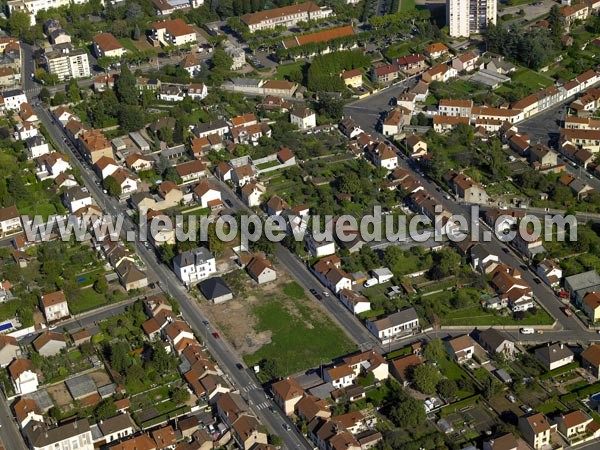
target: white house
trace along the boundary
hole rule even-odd
[[[341,302],[355,315],[371,310],[371,305],[369,300],[364,296],[358,292],[354,291],[350,289],[342,289],[339,293],[339,297]]]
[[[331,241],[327,240],[317,241],[313,238],[312,233],[308,233],[305,239],[306,245],[310,253],[315,257],[320,258],[326,256],[335,254],[336,250],[335,242],[332,239]]]
[[[385,344],[393,340],[398,337],[412,333],[419,327],[419,320],[416,311],[411,307],[386,316],[379,319],[367,320],[366,325],[370,332]]]
[[[207,86],[202,83],[194,83],[187,86],[186,95],[191,98],[197,100],[201,100],[207,97],[208,93]]]
[[[266,188],[260,183],[255,181],[251,181],[243,186],[241,190],[242,196],[243,201],[250,207],[255,207],[260,205],[262,196],[266,193]]]
[[[67,189],[63,195],[63,201],[71,213],[80,209],[93,203],[92,197],[87,189],[88,188],[76,186],[71,188]]]
[[[299,129],[303,130],[315,127],[316,125],[316,113],[308,108],[306,107],[294,107],[290,113],[290,120],[292,124],[296,125]]]
[[[31,424],[24,430],[31,449],[36,450],[94,450],[94,445],[91,430],[87,419],[81,419],[79,420],[67,423],[54,428],[48,428],[45,424],[41,423]]]
[[[221,191],[217,189],[214,185],[207,180],[202,180],[194,190],[194,194],[196,198],[200,203],[203,208],[211,207],[216,201],[221,202]]]
[[[37,158],[50,152],[48,144],[43,136],[37,135],[27,138],[25,141],[27,148],[28,157],[31,159]]]
[[[16,131],[14,136],[16,140],[20,140],[24,141],[27,139],[38,135],[39,130],[35,124],[19,122],[15,126]]]
[[[356,377],[354,370],[348,365],[344,364],[345,365],[336,366],[329,368],[324,371],[324,378],[326,382],[330,382],[334,388],[338,389],[346,387],[352,385]]]
[[[212,274],[216,272],[216,263],[215,258],[205,247],[200,247],[176,255],[173,259],[173,270],[180,280],[187,285],[208,277]]]
[[[71,169],[71,165],[67,160],[65,156],[56,152],[52,152],[52,153],[40,156],[37,160],[37,164],[39,171],[36,175],[40,180],[49,178],[54,179],[59,175]]]
[[[22,228],[21,217],[15,205],[3,208],[0,209],[0,229],[3,236],[13,233]]]
[[[70,314],[67,300],[62,290],[40,296],[40,300],[41,308],[48,323],[54,322],[61,319],[68,317]]]
[[[541,279],[547,284],[553,288],[558,288],[563,277],[563,272],[561,268],[552,260],[547,259],[542,261],[538,264],[536,268],[536,272]]]
[[[14,89],[1,92],[4,99],[4,105],[6,110],[18,111],[23,103],[27,103],[27,98],[24,92],[20,89]]]
[[[120,168],[120,167],[113,158],[107,156],[103,156],[96,161],[94,168],[99,177],[103,180],[114,173],[114,172]]]
[[[30,360],[18,358],[13,361],[8,367],[9,372],[15,389],[15,393],[22,395],[28,394],[37,391],[39,383],[37,375]]]
[[[136,192],[138,188],[138,178],[127,170],[120,167],[115,171],[111,175],[116,181],[119,185],[121,189],[122,195],[130,194]]]

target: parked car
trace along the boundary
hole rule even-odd
[[[220,334],[217,332],[213,332],[212,335],[215,339],[220,339]]]
[[[567,317],[571,317],[572,315],[572,313],[571,309],[567,306],[563,306],[565,307],[561,307],[561,309],[563,312]]]

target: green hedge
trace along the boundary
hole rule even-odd
[[[571,363],[553,370],[546,373],[540,376],[539,379],[543,381],[543,380],[547,380],[551,378],[571,371],[579,367],[579,363],[575,361]]]

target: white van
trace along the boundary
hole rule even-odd
[[[532,328],[521,328],[520,331],[523,334],[534,334],[535,330]]]
[[[368,288],[378,284],[378,279],[376,278],[371,278],[364,282],[363,286],[366,288]]]

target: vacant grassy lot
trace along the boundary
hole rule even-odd
[[[403,12],[411,11],[415,9],[415,0],[400,0],[400,11]]]
[[[529,88],[534,89],[540,89],[549,85],[553,84],[554,80],[546,76],[533,71],[529,69],[521,69],[515,73],[512,77],[513,82],[522,84]]]
[[[244,356],[246,363],[250,366],[258,364],[264,360],[274,362],[276,374],[281,377],[327,362],[336,357],[355,350],[355,346],[333,322],[321,311],[314,307],[314,303],[306,297],[296,282],[287,283],[281,292],[266,295],[252,307],[252,312],[256,318],[255,331],[259,333],[269,331],[271,336],[270,341],[262,346],[255,353]]]
[[[274,78],[277,79],[301,80],[303,77],[304,66],[307,64],[303,61],[300,61],[289,64],[278,65]]]

